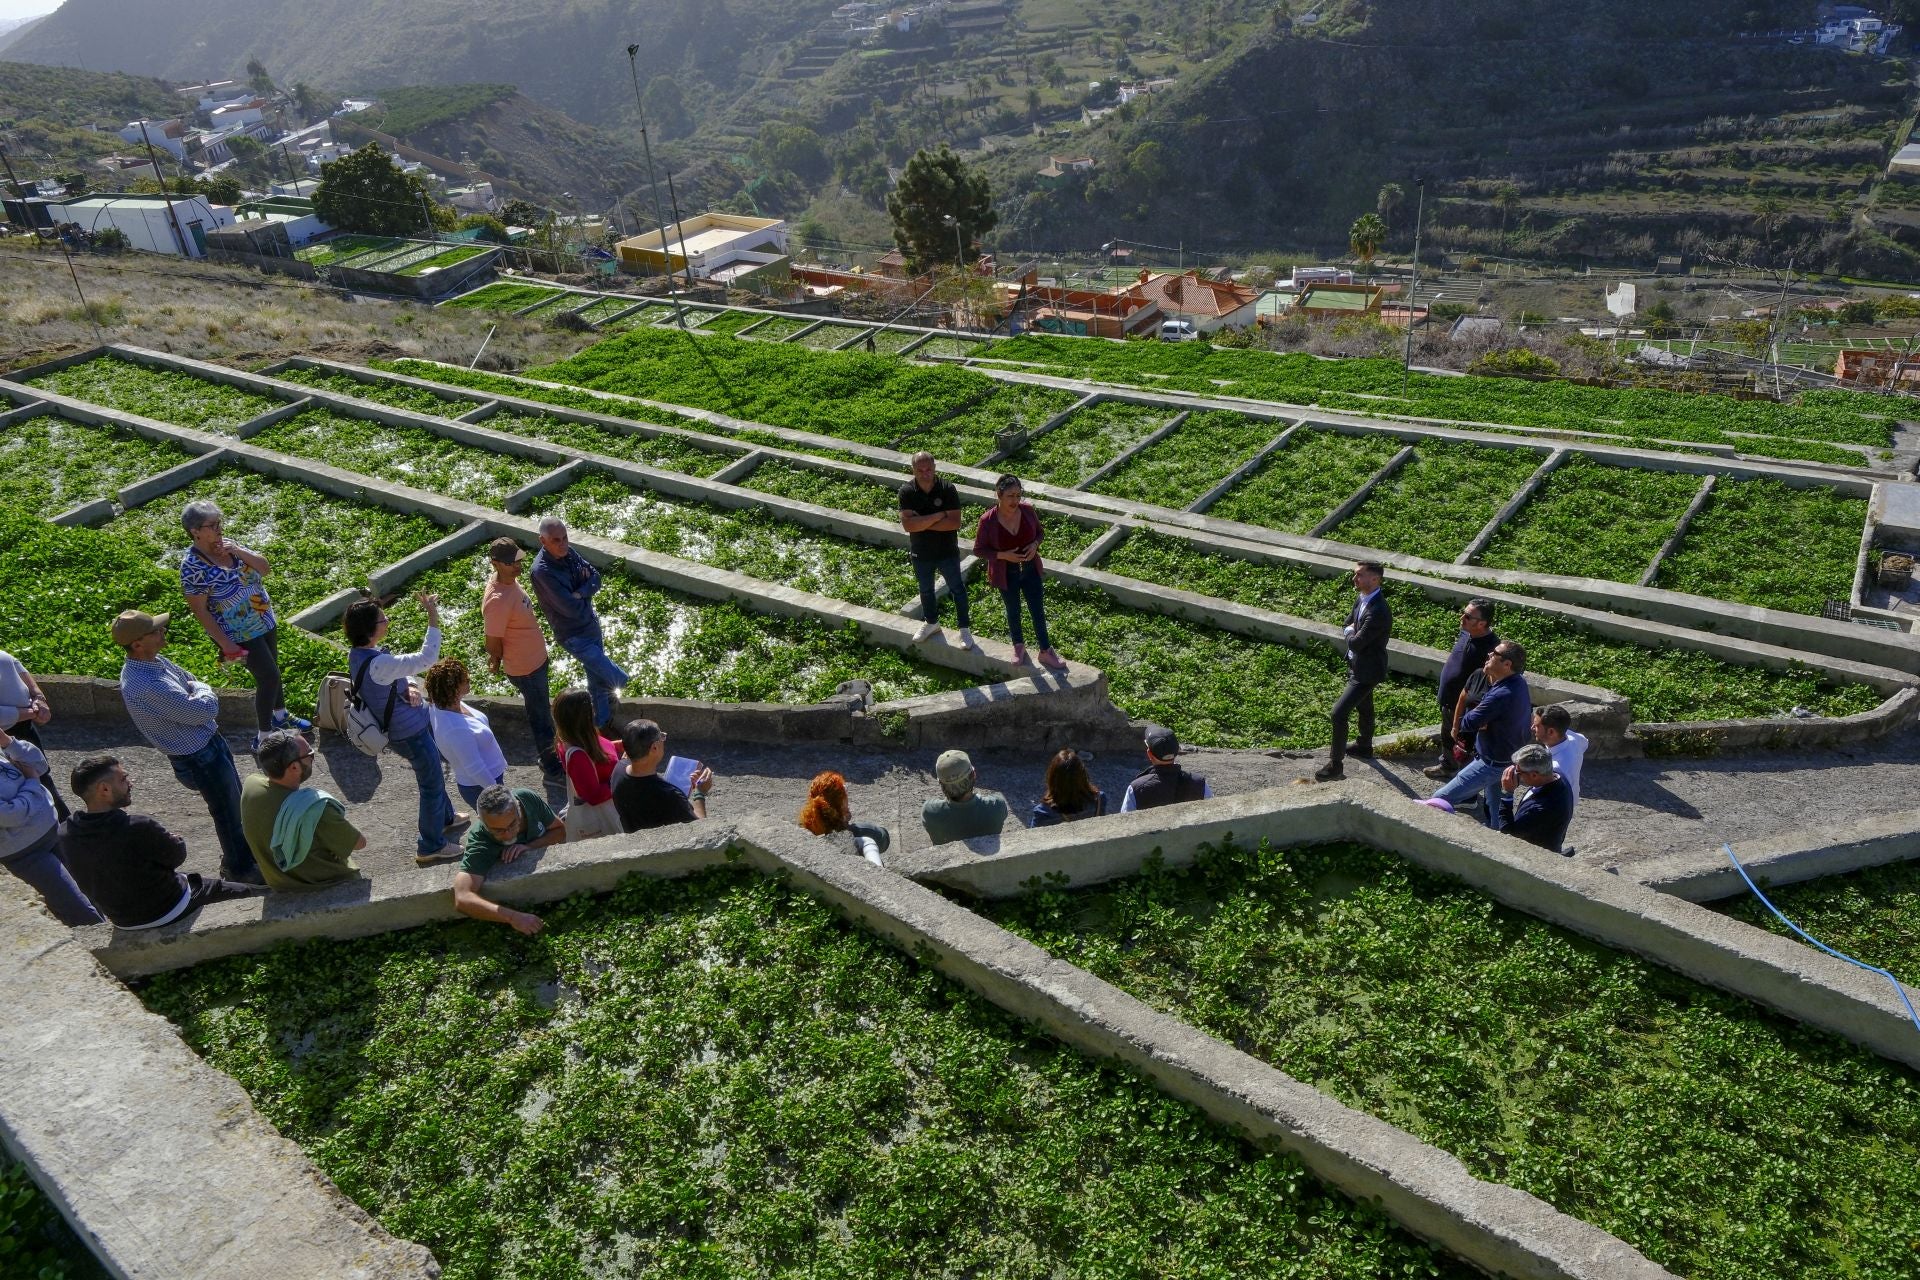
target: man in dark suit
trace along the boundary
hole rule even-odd
[[[1348,682],[1332,709],[1332,742],[1329,762],[1314,773],[1318,781],[1332,781],[1344,778],[1343,759],[1349,754],[1362,759],[1371,759],[1374,722],[1373,688],[1386,678],[1388,646],[1392,628],[1392,614],[1381,587],[1385,569],[1378,561],[1358,561],[1352,574],[1357,597],[1343,630],[1347,644]],[[1351,745],[1346,742],[1348,720],[1357,707],[1357,737]]]

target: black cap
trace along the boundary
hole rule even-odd
[[[1146,748],[1154,757],[1161,759],[1171,759],[1179,753],[1180,745],[1176,735],[1172,730],[1163,726],[1154,725],[1147,728],[1144,739]]]

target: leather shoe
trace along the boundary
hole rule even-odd
[[[1374,757],[1374,753],[1370,745],[1356,743],[1348,744],[1345,755],[1353,758],[1370,760]]]
[[[1424,776],[1434,780],[1443,781],[1449,780],[1458,772],[1449,766],[1435,763],[1422,770]]]
[[[1344,769],[1342,763],[1337,761],[1331,761],[1317,770],[1314,775],[1316,781],[1324,782],[1335,781],[1344,779]]]

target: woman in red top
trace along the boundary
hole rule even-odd
[[[1035,509],[1022,500],[1022,487],[1018,476],[1003,473],[996,482],[996,505],[981,516],[972,554],[986,563],[990,584],[999,590],[1005,606],[1015,661],[1024,665],[1028,660],[1022,626],[1020,603],[1023,595],[1032,618],[1041,664],[1051,670],[1065,670],[1067,665],[1051,647],[1045,615],[1042,583],[1043,565],[1037,549],[1044,536]]]
[[[585,689],[570,689],[555,699],[552,709],[563,765],[575,802],[597,806],[612,801],[612,773],[621,758],[622,746],[600,736],[594,724],[592,695]]]

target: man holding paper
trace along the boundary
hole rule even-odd
[[[623,747],[628,763],[618,773],[612,796],[625,833],[706,818],[706,798],[713,785],[713,771],[693,760],[677,757],[666,759],[666,733],[652,720],[629,721],[623,733]]]

